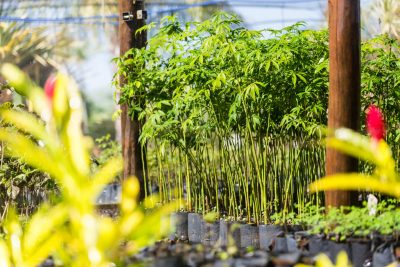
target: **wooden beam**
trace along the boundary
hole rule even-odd
[[[140,185],[140,199],[145,198],[144,189],[144,171],[142,157],[142,148],[139,142],[139,136],[141,128],[141,125],[136,115],[133,119],[129,115],[129,109],[126,103],[121,106],[121,132],[122,150],[124,162],[123,178],[125,179],[130,176],[135,176],[139,179]],[[119,26],[120,50],[120,55],[123,55],[132,48],[141,48],[145,46],[147,41],[147,32],[143,31],[139,34],[135,34],[137,30],[145,25],[145,19],[138,19],[136,15],[137,11],[144,10],[144,1],[140,0],[135,1],[129,0],[119,0],[119,11],[120,15]],[[134,15],[131,22],[123,21],[122,13],[128,12]],[[122,77],[120,80],[120,85],[122,86],[127,82]]]
[[[360,0],[329,0],[329,44],[330,58],[329,91],[328,128],[333,129],[344,127],[359,131],[360,125],[360,22]],[[327,149],[326,174],[331,175],[336,173],[349,172],[357,172],[358,168],[358,161],[354,158],[348,156],[331,149]],[[353,205],[357,203],[357,193],[345,191],[328,191],[325,195],[325,199],[326,207],[333,207]]]

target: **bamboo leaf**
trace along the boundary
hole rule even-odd
[[[298,78],[304,82],[306,85],[307,83],[307,81],[304,76],[300,74],[296,74]]]

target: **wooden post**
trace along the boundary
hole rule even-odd
[[[329,0],[329,39],[330,59],[329,92],[328,128],[333,129],[344,127],[359,131],[360,125],[360,22],[360,0]],[[331,175],[336,173],[351,172],[357,172],[358,168],[358,161],[354,158],[350,157],[331,149],[327,149],[326,174]],[[343,191],[329,191],[325,193],[325,199],[326,207],[337,207],[343,205],[349,206],[357,203],[357,195],[355,192]]]
[[[142,149],[139,140],[141,125],[137,117],[131,118],[128,113],[128,106],[124,104],[120,106],[122,111],[121,118],[121,132],[122,150],[124,162],[123,178],[125,179],[130,176],[135,176],[139,179],[140,185],[140,199],[143,199],[145,195],[144,192],[144,173],[142,157]],[[145,15],[138,17],[138,12],[144,11],[144,1],[140,0],[119,0],[119,10],[120,14],[119,27],[120,49],[120,55],[123,55],[132,48],[141,48],[145,46],[147,41],[147,33],[145,30],[139,34],[135,34],[137,30],[145,25]],[[122,13],[127,13],[132,15],[129,21],[123,19]],[[126,82],[122,77],[120,80],[120,85],[123,86]]]

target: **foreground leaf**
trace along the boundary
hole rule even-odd
[[[325,177],[311,184],[310,187],[311,192],[325,191],[332,190],[359,190],[361,189],[378,192],[386,194],[400,198],[400,183],[392,182],[387,182],[381,181],[373,177],[361,174],[353,173],[348,174],[338,174]]]

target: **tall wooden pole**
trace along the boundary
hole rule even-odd
[[[122,148],[124,163],[123,178],[125,179],[130,176],[135,176],[139,179],[140,185],[140,199],[144,199],[144,174],[142,156],[142,149],[139,140],[139,136],[141,128],[141,124],[136,116],[132,118],[129,116],[129,112],[127,104],[123,104],[121,107],[121,134]],[[120,55],[123,55],[132,48],[141,48],[146,45],[147,37],[147,33],[145,30],[139,34],[135,34],[137,30],[145,25],[145,15],[140,11],[144,11],[144,1],[140,0],[119,0],[119,8],[120,16],[119,27],[120,49]],[[127,82],[122,77],[120,80],[120,85],[122,86]]]
[[[359,131],[360,125],[360,18],[360,0],[329,0],[329,43],[330,59],[329,92],[328,128],[333,129],[344,127]],[[327,149],[327,156],[326,169],[327,175],[346,172],[356,172],[358,163],[356,159],[350,157],[331,149]],[[357,203],[357,195],[355,192],[343,191],[328,191],[325,195],[325,202],[327,207],[331,206],[335,207],[343,205],[351,205]]]

